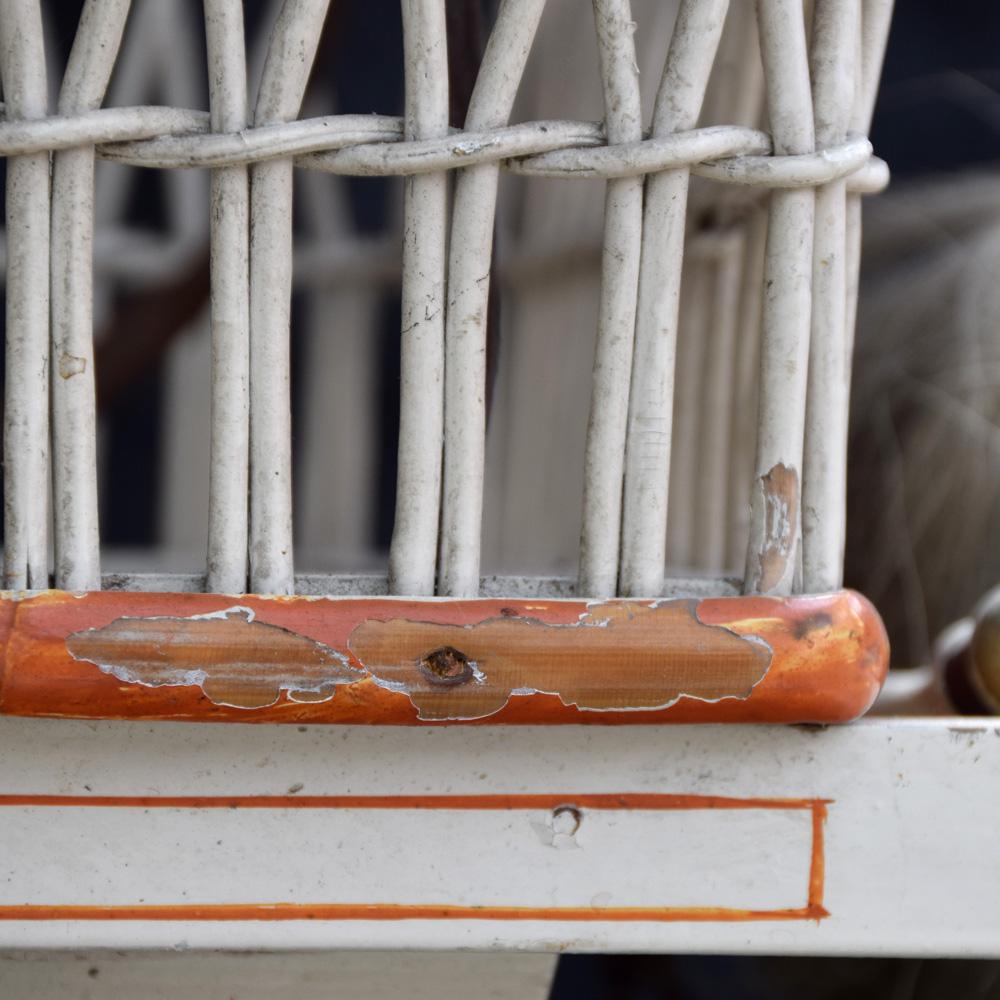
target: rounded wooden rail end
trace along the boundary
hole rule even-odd
[[[183,594],[48,591],[0,596],[0,715],[102,719],[371,724],[626,724],[679,722],[844,723],[870,708],[884,680],[888,665],[888,642],[879,616],[867,599],[852,591],[786,598],[754,596],[680,600],[544,600],[267,597]]]

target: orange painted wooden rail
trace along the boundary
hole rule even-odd
[[[510,724],[716,722],[844,723],[864,713],[875,699],[887,671],[888,647],[883,625],[870,603],[855,592],[786,598],[756,596],[656,601],[494,600],[275,597],[103,592],[80,594],[53,591],[0,597],[0,713],[20,716],[248,722],[390,724],[477,722]]]

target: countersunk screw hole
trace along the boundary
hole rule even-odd
[[[552,827],[554,834],[572,837],[577,833],[582,821],[582,814],[577,807],[570,805],[558,806],[553,812],[552,821]]]
[[[437,685],[452,686],[465,683],[473,678],[474,672],[468,658],[465,654],[451,646],[443,646],[426,654],[421,661],[420,666],[425,675],[433,683]]]

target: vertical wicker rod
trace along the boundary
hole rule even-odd
[[[604,229],[601,268],[601,293],[585,456],[585,474],[578,593],[595,597],[611,597],[617,590],[625,445],[641,249],[643,181],[641,177],[609,180],[605,192]],[[629,0],[595,0],[594,6],[605,107],[605,126],[609,143],[637,142],[642,136],[642,118],[633,24]]]
[[[48,584],[49,402],[49,340],[50,156],[45,152],[9,158],[7,165],[6,190],[6,234],[7,242],[4,436],[4,589],[47,588]],[[40,5],[36,0],[0,0],[0,61],[7,118],[33,119],[45,117],[47,110],[47,80]]]
[[[624,491],[620,590],[627,596],[656,596],[662,589],[666,551],[666,532],[679,298],[690,170],[683,168],[651,175],[646,181],[635,345],[629,405]],[[726,14],[729,0],[682,0],[654,110],[653,134],[658,137],[696,126]]]
[[[440,592],[450,596],[475,596],[479,590],[485,449],[485,391],[486,323],[499,166],[487,163],[461,170],[456,180],[449,257],[446,332],[445,429]],[[465,127],[470,130],[502,126],[508,120],[545,0],[503,0],[490,36],[470,102]]]
[[[247,590],[248,520],[250,349],[249,300],[249,170],[244,165],[216,169],[212,174],[210,199],[212,384],[207,573],[207,589],[212,592],[239,593]],[[242,3],[238,0],[205,0],[204,8],[209,72],[209,97],[212,130],[237,132],[247,124],[247,76]]]
[[[434,594],[440,511],[444,400],[444,350],[448,180],[445,172],[409,176],[405,181],[402,286],[401,378],[398,462],[395,517],[389,561],[389,588],[392,593],[418,595]],[[449,105],[447,41],[444,0],[402,0],[406,105],[404,127],[406,139],[436,138],[447,134]]]
[[[292,272],[292,206],[293,164],[291,158],[257,163],[250,170],[250,587],[257,594],[291,594],[294,587],[293,569],[290,371],[290,303]],[[299,112],[330,0],[285,0],[272,31],[253,118],[255,126],[293,120]]]
[[[807,190],[775,190],[771,195],[765,259],[756,458],[751,495],[750,535],[744,581],[745,591],[788,595],[795,584],[800,534],[801,479],[811,303],[812,250],[815,195]],[[806,153],[814,149],[813,116],[802,0],[758,0],[758,17],[768,110],[776,154]]]
[[[96,409],[93,332],[93,260],[95,151],[92,145],[55,152],[52,167],[51,319],[51,397],[55,587],[71,590],[99,590],[101,586],[97,488]],[[58,97],[58,114],[70,115],[98,108],[104,100],[130,8],[130,0],[86,0]]]
[[[841,180],[817,188],[812,281],[813,293],[803,463],[802,504],[802,585],[806,592],[825,592],[842,586],[846,519],[847,428],[850,378],[846,317],[847,296],[846,257],[846,184]],[[842,141],[846,137],[854,91],[854,41],[859,21],[858,0],[818,0],[814,13],[811,64],[816,141],[820,148]]]

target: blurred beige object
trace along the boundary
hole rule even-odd
[[[977,603],[970,616],[956,621],[943,630],[934,642],[931,662],[916,668],[892,671],[872,711],[876,715],[949,715],[957,712],[966,715],[1000,715],[1000,587],[995,587]]]
[[[967,619],[962,619],[943,631],[934,644],[933,660],[915,668],[891,670],[870,714],[875,716],[896,717],[949,716],[958,710],[946,688],[947,665],[959,658],[967,647],[973,624]]]

